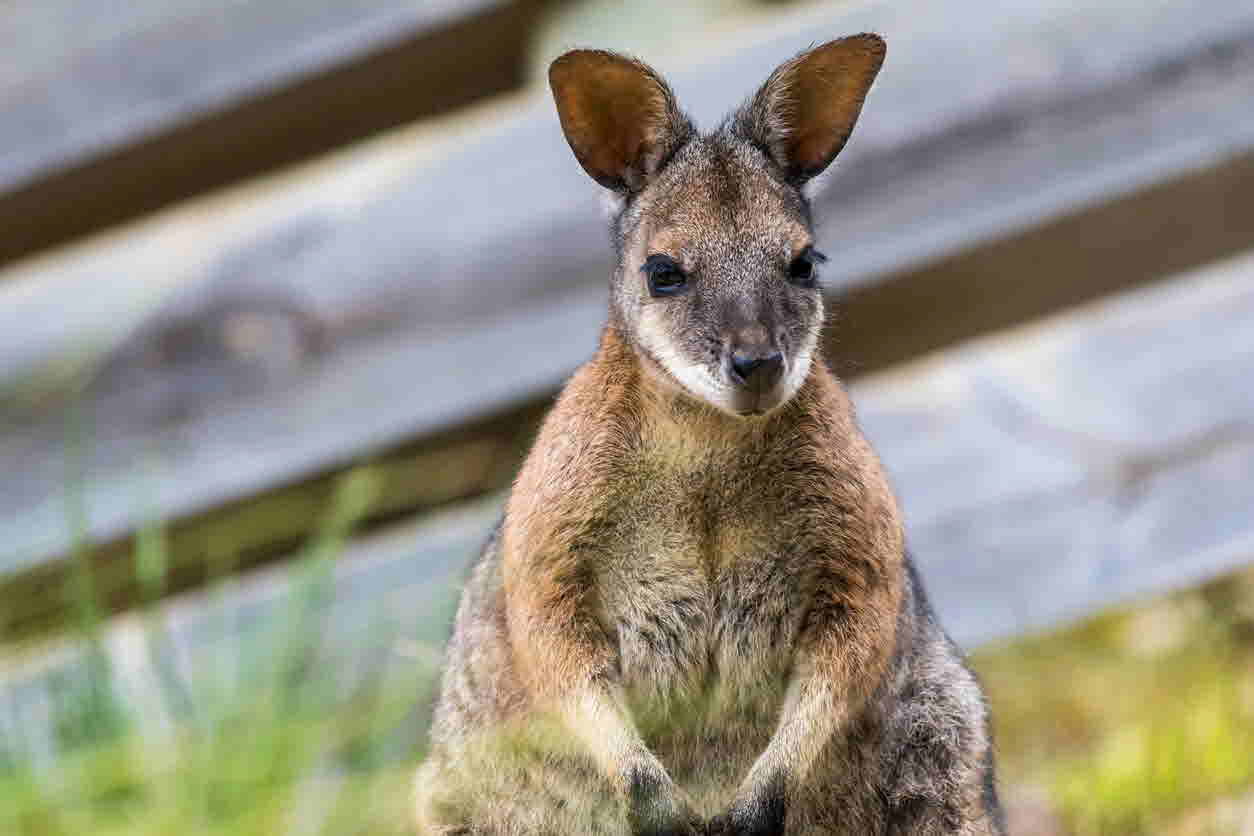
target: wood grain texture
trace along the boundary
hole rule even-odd
[[[1135,599],[1201,581],[1254,560],[1254,391],[1247,385],[1254,371],[1254,256],[1254,250],[1229,261],[933,355],[890,372],[866,377],[851,387],[861,423],[888,468],[904,507],[909,541],[942,621],[958,642],[968,648],[1036,631]],[[446,603],[501,512],[497,495],[422,519],[389,526],[351,542],[337,562],[326,653],[330,659],[371,659],[382,665],[399,649],[433,654],[448,627]],[[223,654],[235,659],[258,627],[279,616],[301,569],[290,564],[241,576],[223,596],[198,593],[173,599],[160,608],[160,622],[169,632],[176,664],[189,671]],[[124,694],[159,714],[151,657],[144,653],[144,624],[134,615],[116,618],[105,633]],[[74,657],[72,650],[45,651],[0,675],[0,719],[38,716],[44,690]],[[369,677],[369,665],[345,664],[344,677]],[[382,619],[388,631],[366,629]]]
[[[414,31],[439,27],[501,3],[490,0],[447,0],[410,4],[373,0],[285,2],[238,0],[225,9],[187,0],[143,0],[121,4],[99,0],[48,0],[42,3],[8,3],[0,14],[0,38],[6,56],[0,82],[0,188],[7,191],[49,169],[58,168],[166,127],[199,111],[215,109],[385,45],[398,42]]]
[[[1142,595],[1189,584],[1254,559],[1254,394],[1248,385],[1254,366],[1254,252],[1218,265],[946,352],[856,385],[861,421],[882,454],[904,503],[911,543],[949,628],[967,646],[1034,630]]]
[[[0,264],[134,217],[209,190],[297,161],[401,124],[520,86],[525,73],[525,49],[539,0],[440,0],[400,4],[386,0],[296,3],[241,0],[224,7],[183,2],[93,3],[10,3],[0,15],[0,42],[5,44],[6,67],[0,71],[0,222],[7,231],[0,241]]]
[[[119,565],[129,534],[146,515],[182,521],[335,472],[362,457],[404,463],[415,442],[482,417],[540,408],[566,374],[590,352],[603,314],[608,251],[596,193],[570,156],[546,101],[503,118],[439,162],[380,168],[384,175],[359,179],[347,157],[321,172],[323,195],[284,180],[253,195],[266,211],[223,212],[214,204],[15,269],[0,289],[0,466],[23,477],[0,486],[3,586],[31,580],[54,612],[72,540],[67,485],[79,484],[86,537],[103,564]],[[881,30],[890,38],[890,59],[849,148],[816,196],[819,242],[833,258],[824,276],[837,309],[828,354],[845,372],[860,373],[1235,251],[1254,242],[1253,111],[1239,106],[1254,80],[1254,12],[1222,2],[1204,20],[1175,0],[1098,12],[1042,0],[1016,4],[1002,16],[970,16],[970,28],[954,30],[951,15],[909,13],[887,5],[793,17],[721,62],[673,75],[678,93],[706,124],[818,31]],[[237,526],[240,550],[273,554],[276,540],[260,525],[254,534]],[[401,491],[417,508],[430,492],[418,486]],[[284,522],[282,543],[309,529]],[[77,461],[67,439],[89,439]],[[399,154],[384,144],[361,155]]]

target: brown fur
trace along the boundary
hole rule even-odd
[[[884,53],[878,38],[861,36],[821,46],[783,66],[745,108],[716,134],[697,137],[659,77],[639,63],[603,52],[570,53],[554,63],[554,91],[571,146],[590,174],[624,198],[615,226],[620,262],[612,288],[611,315],[595,357],[568,382],[510,493],[503,523],[472,574],[457,617],[428,760],[418,774],[418,815],[422,833],[503,834],[603,833],[980,834],[1000,832],[982,696],[955,649],[936,625],[905,553],[900,514],[876,457],[856,425],[848,395],[812,350],[824,315],[819,291],[787,276],[812,241],[802,182],[823,168],[845,142]],[[784,375],[768,385],[735,378],[728,369],[735,351],[781,353]],[[640,269],[661,252],[688,278],[681,294],[650,297]]]

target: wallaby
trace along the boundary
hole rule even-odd
[[[779,66],[756,95],[709,135],[696,131],[660,75],[636,60],[603,50],[570,51],[551,64],[550,81],[564,134],[584,170],[616,197],[613,236],[618,262],[611,281],[609,317],[594,358],[573,375],[545,422],[508,498],[504,518],[469,577],[454,625],[427,758],[416,777],[419,831],[434,834],[999,834],[1005,831],[996,795],[986,706],[978,684],[934,618],[904,546],[901,517],[876,457],[856,424],[849,398],[817,352],[824,311],[805,183],[826,168],[846,143],[886,52],[881,38],[865,33],[820,45]]]

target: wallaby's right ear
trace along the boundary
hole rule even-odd
[[[694,132],[691,123],[679,109],[671,89],[659,75],[643,63],[612,52],[597,50],[575,50],[558,57],[549,68],[549,79],[563,130],[576,158],[591,177],[605,187],[622,192],[636,192]]]

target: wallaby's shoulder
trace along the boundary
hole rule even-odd
[[[515,541],[558,527],[569,537],[579,530],[581,521],[591,521],[610,499],[616,476],[615,465],[629,455],[638,438],[638,417],[641,392],[639,373],[627,354],[631,350],[609,329],[605,329],[597,355],[580,367],[566,384],[542,424],[536,440],[522,466],[508,500],[502,535],[505,541]]]
[[[616,450],[629,448],[631,441],[629,435],[636,420],[642,395],[638,371],[627,355],[630,350],[610,329],[606,329],[596,355],[577,369],[560,392],[552,408],[542,423],[535,443],[523,466],[515,492],[526,487],[529,476],[548,479],[564,475],[571,478],[570,467],[591,467]]]

